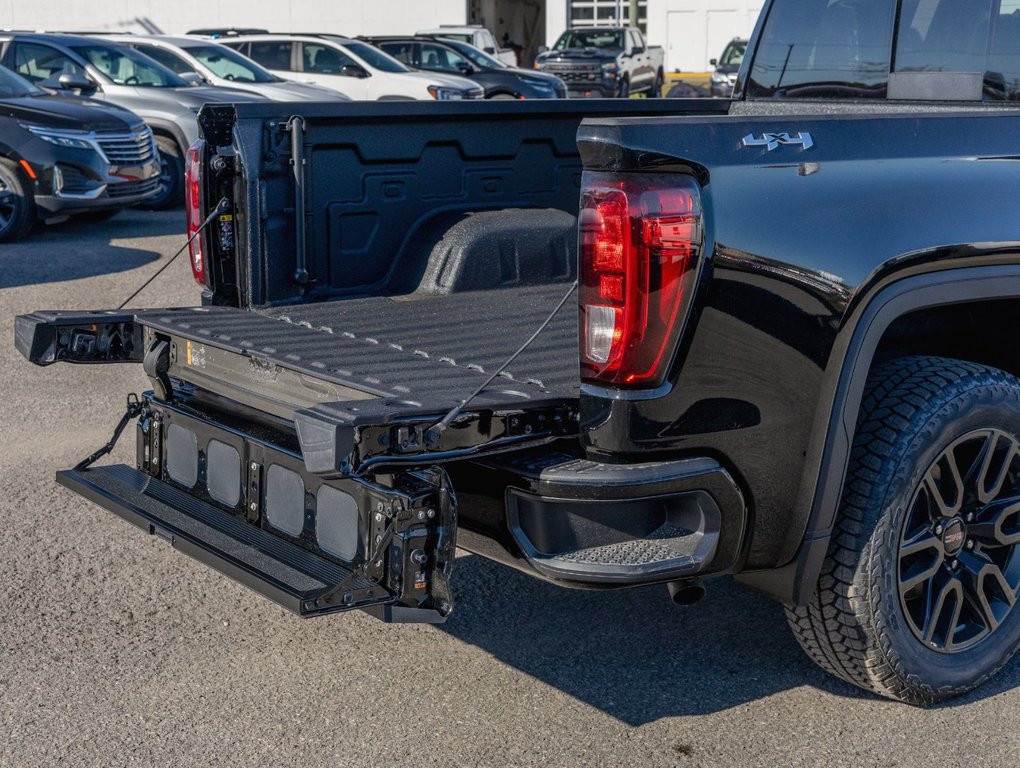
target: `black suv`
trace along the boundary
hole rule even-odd
[[[457,40],[428,36],[363,38],[403,63],[416,69],[465,76],[483,87],[487,99],[495,98],[536,99],[567,98],[566,84],[559,77],[526,69],[511,67],[469,44]]]
[[[0,67],[0,242],[14,240],[26,235],[37,219],[52,220],[76,214],[103,219],[126,206],[145,201],[158,192],[160,167],[152,132],[138,116],[123,108],[79,98],[50,95],[8,69]]]

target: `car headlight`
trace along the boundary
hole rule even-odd
[[[54,145],[69,148],[92,149],[96,148],[91,139],[91,134],[85,131],[69,129],[68,130],[54,129],[41,126],[21,124],[22,127],[37,137]]]
[[[461,100],[466,96],[462,90],[455,88],[430,85],[427,90],[432,97],[437,100]]]
[[[720,85],[724,85],[729,83],[729,76],[726,74],[718,73],[714,73],[711,78],[713,83]]]
[[[618,65],[613,62],[602,63],[602,68],[603,72],[610,73],[616,73],[619,69]]]

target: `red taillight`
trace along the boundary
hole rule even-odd
[[[203,221],[202,212],[201,175],[205,144],[204,140],[197,140],[187,151],[185,169],[185,188],[187,227],[187,234],[189,238],[193,237],[199,230]],[[190,241],[189,252],[194,279],[201,285],[207,285],[203,243],[203,235],[200,234]]]
[[[699,185],[690,176],[629,174],[618,175],[587,172],[583,176],[580,218],[581,273],[579,298],[581,309],[580,335],[582,379],[606,384],[653,388],[663,381],[687,312],[699,261],[702,235]]]

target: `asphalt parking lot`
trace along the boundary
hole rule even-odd
[[[7,766],[499,766],[1020,766],[1020,665],[1015,661],[975,695],[933,710],[915,709],[867,696],[813,668],[788,634],[780,607],[725,581],[712,584],[702,604],[680,610],[659,587],[612,594],[558,590],[473,556],[459,557],[455,576],[458,610],[444,627],[385,625],[359,613],[302,621],[53,484],[54,470],[74,464],[107,440],[128,392],[146,388],[137,366],[34,368],[13,350],[13,315],[39,308],[114,307],[183,244],[183,213],[126,212],[101,226],[71,223],[43,229],[21,243],[0,246],[0,655],[0,765]],[[184,257],[138,299],[138,305],[181,305],[198,301]],[[130,431],[113,458],[131,462]]]

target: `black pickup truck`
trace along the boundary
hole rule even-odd
[[[192,265],[205,300],[196,308],[33,313],[16,320],[16,345],[34,364],[140,362],[153,385],[124,415],[138,417],[136,466],[81,466],[57,473],[57,481],[305,617],[358,608],[390,621],[442,622],[452,610],[455,545],[563,586],[606,589],[662,582],[679,603],[699,598],[707,577],[729,574],[783,602],[800,645],[823,668],[863,688],[910,703],[929,703],[972,689],[1006,664],[1020,640],[1020,356],[1008,331],[1020,308],[1020,177],[1015,100],[1020,97],[1020,18],[997,1],[773,0],[758,23],[732,100],[446,104],[263,105],[207,106],[200,115],[204,138],[188,155],[188,216]]]

